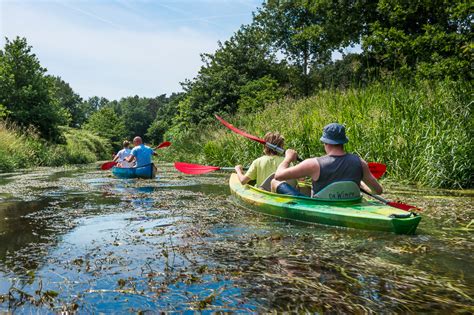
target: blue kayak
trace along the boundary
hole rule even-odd
[[[119,178],[139,178],[150,179],[155,178],[157,169],[153,163],[142,166],[131,168],[125,168],[113,167],[112,170],[113,175]]]

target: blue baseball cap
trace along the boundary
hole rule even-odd
[[[335,144],[344,144],[348,142],[349,140],[346,136],[345,132],[345,128],[343,125],[336,123],[332,123],[327,125],[323,128],[323,133],[321,138],[319,139],[324,143],[337,145]]]

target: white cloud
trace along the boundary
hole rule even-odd
[[[83,97],[97,95],[115,99],[129,95],[154,96],[164,93],[169,93],[180,90],[179,82],[195,76],[201,65],[200,53],[214,51],[217,47],[217,36],[184,27],[174,30],[165,29],[157,23],[148,31],[140,31],[115,20],[111,21],[98,13],[81,9],[75,10],[49,3],[41,6],[24,3],[3,2],[0,15],[2,36],[0,43],[4,47],[3,35],[12,39],[17,36],[25,36],[43,66],[47,68],[49,74],[60,76],[73,87],[73,89]],[[122,11],[121,18],[127,19],[127,11]],[[130,13],[130,18],[136,19],[136,15]]]

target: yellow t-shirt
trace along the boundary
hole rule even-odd
[[[256,187],[260,186],[264,182],[267,177],[276,172],[279,165],[285,158],[281,156],[272,155],[272,156],[265,155],[253,161],[245,175],[252,180],[256,180]]]

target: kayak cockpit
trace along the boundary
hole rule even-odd
[[[316,194],[313,195],[312,189],[306,189],[309,188],[307,183],[299,183],[295,180],[285,181],[293,187],[299,186],[301,193],[312,199],[326,201],[361,201],[361,194],[359,186],[355,183],[351,181],[340,181],[332,183],[325,187],[320,191]],[[274,178],[274,174],[270,174],[258,188],[264,191],[271,192],[271,182]],[[251,186],[256,188],[256,186]]]

